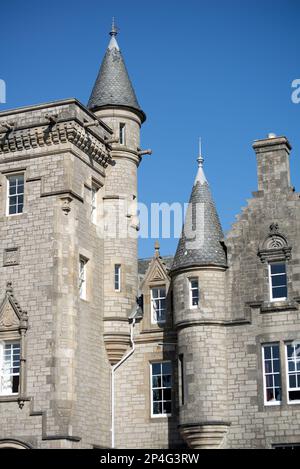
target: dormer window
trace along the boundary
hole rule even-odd
[[[164,287],[157,287],[151,289],[151,300],[152,320],[152,324],[156,324],[163,323],[166,321],[166,288]]]
[[[269,263],[269,276],[270,298],[271,301],[282,301],[287,299],[287,284],[286,263],[284,262],[275,262],[273,263]]]

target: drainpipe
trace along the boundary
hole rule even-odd
[[[111,448],[113,449],[115,446],[115,371],[134,353],[135,349],[134,337],[133,336],[135,322],[135,318],[133,318],[132,321],[130,329],[130,340],[131,348],[125,356],[117,363],[111,368]]]

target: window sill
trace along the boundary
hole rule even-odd
[[[9,395],[0,395],[0,404],[3,403],[14,402],[18,402],[20,408],[22,409],[24,405],[24,402],[29,401],[30,401],[30,398],[22,396],[19,395],[21,394],[13,394]]]
[[[298,310],[298,303],[292,300],[282,300],[280,301],[275,301],[263,302],[260,307],[260,312],[263,313],[268,313],[294,310]]]

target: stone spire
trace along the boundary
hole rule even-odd
[[[178,245],[172,268],[172,271],[193,267],[209,265],[226,266],[227,263],[225,250],[222,244],[223,234],[220,222],[207,180],[204,173],[203,166],[204,159],[200,148],[198,159],[198,170],[193,187],[188,207],[182,234],[180,239]]]
[[[110,34],[111,38],[89,100],[88,104],[88,108],[95,111],[101,108],[123,107],[131,109],[141,117],[142,123],[147,118],[141,109],[138,102],[130,79],[128,74],[127,69],[116,39],[118,32],[113,18],[112,28]]]

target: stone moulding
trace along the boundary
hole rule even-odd
[[[116,333],[104,333],[104,341],[107,354],[109,360],[112,366],[113,365],[119,362],[122,358],[127,349],[130,345],[130,337],[128,334]]]
[[[230,426],[230,422],[208,422],[206,423],[192,424],[188,424],[180,425],[179,428],[182,437],[186,442],[191,449],[218,449],[222,448],[223,442],[225,437],[228,432]]]
[[[60,122],[53,126],[45,125],[39,125],[32,127],[17,129],[13,131],[0,134],[0,156],[12,153],[61,144],[71,143],[82,151],[90,158],[105,168],[107,167],[111,159],[110,153],[106,148],[104,144],[93,135],[86,130],[81,124],[72,119]]]

